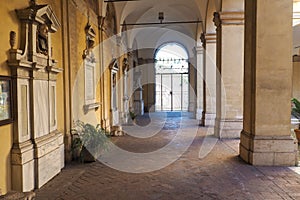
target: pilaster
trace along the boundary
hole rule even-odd
[[[216,61],[216,33],[204,33],[201,38],[203,43],[205,47],[204,58],[204,88],[205,86],[204,95],[205,99],[204,100],[204,105],[202,121],[203,121],[205,126],[214,126],[215,119],[216,115]]]
[[[205,91],[204,84],[204,49],[202,46],[198,46],[195,50],[196,50],[197,68],[196,74],[197,73],[196,77],[197,83],[197,92],[196,97],[197,95],[197,100],[196,119],[199,120],[200,120],[200,125],[204,125],[203,117],[204,107],[204,96],[205,94],[204,89]]]
[[[216,61],[217,65],[216,80],[216,110],[215,133],[216,136],[222,138],[239,138],[242,127],[243,99],[243,83],[244,49],[244,12],[221,12],[219,13],[214,13],[214,21],[216,26],[217,36],[217,54]]]

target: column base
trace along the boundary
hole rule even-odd
[[[214,126],[215,124],[216,113],[205,113],[204,118],[205,126]]]
[[[189,102],[188,109],[189,112],[193,112],[197,109],[196,108],[195,102]]]
[[[197,108],[196,111],[196,118],[197,120],[201,120],[202,119],[202,115],[203,109],[199,108]]]
[[[202,109],[198,108],[196,111],[196,120],[199,120],[199,125],[201,126],[205,126],[205,111]]]
[[[298,147],[297,143],[293,137],[289,136],[255,136],[244,131],[241,132],[240,153],[240,157],[246,162],[253,165],[262,166],[294,166],[298,165]]]
[[[35,176],[34,170],[35,172],[34,163],[34,150],[33,145],[31,140],[21,143],[14,144],[12,150],[11,156],[12,168],[12,190],[20,192],[28,192],[34,189],[35,187],[34,174]]]
[[[215,136],[219,138],[240,138],[240,133],[243,127],[243,120],[241,119],[222,119],[216,118],[215,125]]]

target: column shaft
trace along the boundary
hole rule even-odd
[[[204,123],[202,119],[203,118],[204,104],[204,57],[203,59],[204,54],[204,50],[202,46],[200,46],[196,48],[197,62],[197,79],[196,77],[197,83],[197,102],[196,119],[199,120],[200,120],[200,125],[204,125]]]
[[[244,12],[222,12],[214,14],[214,21],[217,27],[217,67],[218,69],[216,73],[217,80],[216,103],[216,112],[215,135],[221,138],[239,138],[242,129],[243,107],[243,84],[244,48]]]
[[[216,62],[215,64],[216,58],[216,34],[214,33],[208,33],[204,35],[205,39],[205,54],[204,58],[205,68],[205,84],[206,88],[205,95],[205,125],[208,126],[214,126],[214,123],[216,115]]]
[[[291,105],[290,101],[291,97],[292,79],[291,81],[292,71],[292,11],[293,1],[269,0],[260,1],[254,0],[246,0],[245,11],[245,57],[244,102],[244,122],[240,146],[240,155],[243,160],[254,165],[295,165],[297,161],[297,145],[291,135],[290,129]]]

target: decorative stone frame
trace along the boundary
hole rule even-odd
[[[60,26],[59,21],[52,9],[49,5],[37,5],[34,0],[30,0],[30,6],[24,9],[16,10],[17,16],[20,22],[20,40],[19,48],[15,48],[17,34],[13,31],[10,32],[10,47],[7,63],[11,70],[13,91],[13,102],[15,111],[14,116],[15,120],[13,124],[13,147],[11,151],[12,177],[12,190],[24,192],[33,190],[42,186],[59,173],[64,166],[64,149],[63,134],[57,130],[56,83],[58,74],[62,72],[62,69],[57,67],[57,61],[52,58],[53,51],[51,39],[52,33],[56,32]]]
[[[119,119],[118,102],[117,80],[117,76],[119,69],[119,65],[117,59],[114,58],[111,62],[109,66],[109,68],[111,71],[111,106],[112,119],[111,121],[113,127],[119,123]]]
[[[10,77],[4,76],[0,76],[0,81],[5,81],[10,86],[6,89],[8,89],[8,96],[5,98],[9,100],[9,105],[8,114],[7,112],[8,116],[8,117],[2,120],[0,120],[0,126],[3,125],[8,124],[13,122],[13,111],[12,94],[12,81]]]
[[[85,104],[83,108],[84,109],[84,113],[87,114],[90,110],[94,109],[96,110],[100,107],[100,103],[96,103],[96,60],[94,55],[92,51],[93,51],[94,46],[95,42],[95,38],[96,34],[94,30],[91,25],[88,22],[85,28],[86,40],[86,48],[83,52],[84,66],[84,85],[85,83],[84,90],[84,104]]]
[[[129,122],[130,115],[129,112],[129,104],[128,87],[128,82],[129,74],[128,76],[129,66],[129,62],[127,58],[124,58],[123,61],[123,92],[124,90],[123,99],[123,117],[123,123],[126,124]]]

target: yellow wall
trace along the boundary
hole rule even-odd
[[[293,88],[292,97],[294,97],[298,99],[300,99],[300,62],[293,62]]]
[[[70,1],[68,5],[63,3],[64,0],[38,0],[37,4],[49,4],[58,18],[62,26],[57,32],[51,35],[53,52],[53,58],[58,61],[57,67],[70,70],[70,75],[69,72],[59,74],[57,80],[57,112],[58,130],[66,135],[65,125],[71,123],[75,119],[72,115],[70,121],[65,121],[65,108],[72,107],[71,105],[65,104],[65,90],[71,90],[71,99],[79,102],[79,106],[74,108],[71,112],[76,114],[80,119],[92,123],[89,118],[95,118],[94,123],[101,123],[103,119],[107,119],[105,126],[109,126],[111,117],[111,101],[110,97],[111,91],[111,87],[110,82],[111,74],[108,66],[112,59],[111,50],[106,52],[101,51],[99,43],[108,37],[103,34],[103,38],[100,40],[100,32],[95,19],[90,21],[96,33],[94,53],[96,58],[96,68],[97,78],[101,77],[104,82],[103,86],[97,81],[96,98],[96,102],[99,102],[103,105],[96,111],[91,111],[87,114],[83,114],[84,96],[84,79],[83,60],[82,56],[83,52],[86,47],[85,38],[85,27],[88,21],[87,12],[90,9],[82,8],[87,5],[84,0],[75,0],[78,5],[74,5],[73,1]],[[14,30],[17,34],[17,41],[15,48],[19,48],[20,24],[14,9],[22,9],[28,7],[28,1],[10,0],[2,4],[0,7],[1,18],[0,23],[0,44],[0,75],[10,75],[10,70],[6,63],[8,50],[10,49],[9,40],[9,32]],[[10,153],[13,141],[12,130],[12,124],[8,125],[0,126],[0,190],[3,195],[11,189],[11,168]],[[65,49],[70,50],[64,59],[64,43],[70,46]],[[67,13],[66,8],[61,5],[68,6],[68,13],[67,20],[63,20],[63,13]],[[66,29],[67,37],[63,37],[63,26],[67,26],[67,22],[69,25]],[[120,70],[118,74],[118,80],[122,72],[122,59],[120,59]],[[100,69],[101,65],[105,70],[104,75],[100,74]],[[65,88],[65,83],[70,82],[70,88]],[[74,90],[77,90],[77,95],[72,96]],[[122,99],[122,92],[119,98]],[[106,116],[102,116],[104,112]]]
[[[23,8],[27,6],[27,1],[11,0],[7,1],[0,6],[1,19],[0,22],[0,44],[1,42],[0,49],[0,75],[6,75],[4,76],[10,75],[10,71],[6,63],[8,50],[10,49],[9,40],[9,34],[11,30],[17,32],[17,37],[19,36],[18,34],[19,30],[18,21],[14,10]],[[0,126],[0,190],[2,194],[4,194],[11,189],[11,173],[10,162],[11,164],[10,156],[10,152],[12,145],[12,125],[10,124],[8,125]],[[18,45],[18,39],[16,45]]]
[[[10,156],[10,152],[12,144],[12,126],[10,125],[0,126],[0,185],[1,193],[4,194],[11,189],[11,172],[10,163],[11,161]]]
[[[1,18],[0,23],[0,36],[0,75],[10,76],[10,70],[6,63],[8,50],[10,49],[9,40],[9,32],[14,30],[17,34],[17,40],[15,48],[19,47],[20,25],[15,12],[15,9],[22,9],[28,7],[28,1],[12,0],[4,2],[0,7]],[[10,152],[12,147],[13,139],[12,128],[12,124],[0,126],[0,190],[3,195],[11,189],[11,167]],[[64,128],[63,89],[63,77],[61,73],[58,77],[57,86],[57,106],[58,130],[64,133]],[[52,44],[54,56],[53,55],[54,59],[58,60],[58,67],[62,67],[62,54],[61,29],[59,29],[57,33],[52,34]],[[40,4],[50,4],[60,21],[61,19],[60,0],[50,1],[41,1],[37,2]]]
[[[84,9],[77,8],[73,5],[69,5],[69,11],[70,15],[68,16],[69,20],[74,20],[71,26],[69,31],[68,36],[71,42],[70,55],[70,64],[69,62],[71,73],[71,96],[73,104],[73,120],[79,120],[90,123],[95,124],[99,124],[101,120],[101,109],[94,111],[92,110],[85,114],[83,111],[83,106],[85,105],[84,92],[84,60],[82,56],[83,52],[86,48],[86,41],[85,28],[88,22],[87,14]],[[96,24],[90,19],[90,23],[96,32],[95,42],[95,46],[93,50],[96,60],[96,74],[98,78],[100,75],[100,65],[99,36],[99,32]],[[100,82],[97,82],[96,89],[96,102],[100,102]],[[76,47],[74,49],[74,43]]]

